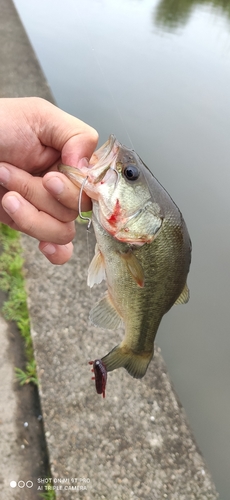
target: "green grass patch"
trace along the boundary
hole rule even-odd
[[[81,212],[81,214],[84,218],[82,219],[79,214],[77,218],[78,219],[76,219],[79,224],[87,224],[92,217],[92,209],[91,211],[85,212]]]
[[[44,493],[40,493],[40,497],[45,500],[54,500],[56,499],[56,495],[54,490],[48,490],[48,491]]]
[[[0,289],[7,293],[7,298],[2,307],[2,313],[6,320],[15,322],[25,342],[25,352],[27,360],[25,371],[16,367],[16,376],[21,385],[31,382],[37,384],[38,382],[36,372],[36,364],[34,359],[32,341],[30,331],[30,323],[27,305],[27,297],[23,272],[23,264],[22,251],[20,241],[20,233],[3,224],[0,224]]]

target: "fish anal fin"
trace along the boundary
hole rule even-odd
[[[175,305],[181,304],[185,304],[189,301],[190,293],[188,288],[187,283],[186,283],[180,295],[175,302]]]
[[[107,329],[114,329],[119,326],[121,322],[121,318],[116,310],[113,305],[113,304],[107,292],[104,297],[94,306],[90,312],[90,319],[92,323],[96,326]]]
[[[95,250],[95,254],[89,266],[88,271],[87,285],[92,288],[94,284],[98,284],[102,282],[105,278],[105,266],[103,256],[99,249],[97,244],[96,243]]]
[[[130,274],[134,280],[140,287],[144,287],[144,271],[142,265],[132,251],[133,250],[129,250],[129,251],[124,253],[120,252],[119,253],[120,256],[126,264],[128,270]]]

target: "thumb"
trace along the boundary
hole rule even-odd
[[[90,159],[97,145],[98,139],[98,135],[95,129],[91,128],[93,127],[86,126],[85,130],[80,132],[80,133],[73,136],[67,140],[62,149],[61,155],[63,163],[72,166],[78,166],[80,160],[84,158],[86,163]]]
[[[40,140],[43,145],[52,147],[57,151],[61,152],[62,162],[76,167],[82,158],[90,158],[97,145],[98,139],[98,134],[96,130],[87,124],[48,102],[43,99],[35,98],[31,101],[33,105],[33,112],[37,111],[39,118],[39,130],[38,135]]]

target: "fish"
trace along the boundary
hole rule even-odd
[[[92,155],[89,166],[80,169],[64,165],[59,165],[59,170],[92,199],[92,222],[96,238],[95,254],[89,266],[87,283],[91,287],[106,280],[108,291],[93,307],[90,313],[91,322],[100,328],[115,330],[123,323],[125,331],[123,340],[98,361],[98,367],[103,366],[103,373],[99,370],[99,384],[103,374],[103,386],[101,390],[104,396],[106,380],[105,373],[123,367],[133,378],[143,378],[154,353],[154,340],[162,318],[174,304],[186,304],[190,298],[187,282],[191,259],[191,240],[181,212],[168,193],[134,150],[128,148],[120,143],[113,134],[106,143]]]

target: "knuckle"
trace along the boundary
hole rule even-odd
[[[29,184],[30,183],[23,181],[25,182],[22,182],[20,190],[20,194],[27,200],[29,200],[31,197],[31,190]]]
[[[64,245],[72,241],[74,238],[76,230],[75,229],[75,224],[72,222],[70,223],[66,222],[68,223],[63,223],[63,231],[61,235],[60,234],[59,244]]]
[[[75,221],[76,217],[77,219],[78,213],[76,209],[67,209],[64,211],[62,211],[62,222],[66,223],[70,223],[74,221]],[[75,200],[72,201],[74,202],[76,206],[76,204]]]
[[[23,232],[26,234],[37,237],[36,236],[36,225],[32,218],[24,218],[20,217],[20,220],[17,221],[18,227],[21,229],[19,230]]]

